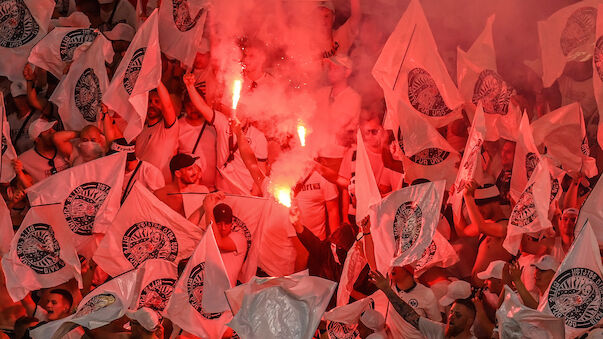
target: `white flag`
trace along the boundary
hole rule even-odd
[[[438,49],[423,10],[418,0],[412,0],[408,7],[387,41],[372,71],[373,75],[384,91],[389,112],[396,112],[398,108],[398,100],[402,99],[423,115],[437,128],[444,126],[457,119],[461,118],[461,107],[463,100],[448,73],[445,65],[438,53]]]
[[[138,267],[148,259],[161,259],[177,263],[181,260],[190,256],[202,235],[202,230],[187,220],[162,202],[150,192],[141,184],[136,182],[105,235],[93,257],[95,262],[107,273],[112,277]]]
[[[485,140],[494,141],[502,137],[508,140],[515,140],[520,117],[520,112],[518,107],[510,102],[513,92],[513,88],[505,82],[497,72],[495,53],[492,34],[492,27],[494,20],[494,14],[488,19],[484,30],[466,53],[457,47],[457,81],[462,96],[469,105],[468,109],[473,111],[478,103],[482,103],[485,117],[486,127]]]
[[[158,37],[158,15],[156,9],[137,31],[114,75],[108,89],[103,96],[103,102],[128,123],[123,132],[125,138],[129,141],[133,140],[141,131],[146,118],[148,103],[148,91],[157,88],[161,78],[161,54]]]
[[[358,221],[361,221],[368,213],[369,207],[381,200],[381,195],[377,185],[364,143],[362,133],[358,129],[357,136],[357,154],[355,176],[355,187],[357,200],[356,209],[356,216]]]
[[[402,266],[413,263],[421,258],[425,250],[432,240],[437,225],[439,221],[440,211],[445,185],[444,181],[438,181],[415,185],[393,192],[379,203],[371,208],[371,219],[373,225],[371,231],[375,244],[375,256],[377,267],[380,272],[387,272],[391,266]]]
[[[501,338],[551,339],[565,339],[565,327],[563,320],[525,306],[520,300],[518,294],[513,291],[509,286],[505,285],[505,297],[503,303],[496,312],[496,318],[498,322],[498,330]]]
[[[73,323],[89,329],[93,329],[104,326],[123,316],[135,297],[135,288],[139,270],[132,270],[114,278],[103,284],[97,287],[84,297],[79,304],[75,313],[68,317],[53,321],[31,330],[31,335],[33,339],[55,339],[63,338],[66,333],[69,332],[74,325],[70,326],[66,323]]]
[[[593,55],[593,51],[595,36],[597,13],[597,6],[602,2],[599,0],[584,0],[561,9],[556,12],[547,19],[537,23],[540,46],[542,58],[543,76],[542,78],[544,87],[550,87],[562,73],[567,61],[586,61]]]
[[[23,70],[32,47],[46,35],[55,4],[54,0],[4,0],[0,2],[2,10],[2,15],[0,19],[0,55],[3,62],[0,62],[0,75],[6,76],[12,81],[23,80]]]
[[[336,287],[336,283],[319,277],[294,275],[280,278],[257,278],[245,284],[236,287],[226,292],[227,297],[235,316],[229,324],[241,337],[252,339],[291,338],[300,338],[309,339],[313,337],[315,331]]]
[[[184,330],[203,339],[220,338],[226,329],[226,324],[232,317],[232,313],[228,309],[225,295],[225,291],[230,288],[230,283],[214,237],[212,227],[209,227],[206,233],[194,252],[176,284],[173,294],[164,311],[164,316]],[[209,310],[206,306],[210,306],[214,310]]]
[[[463,191],[468,183],[476,178],[479,174],[478,170],[481,165],[481,156],[482,146],[485,139],[485,120],[481,102],[477,107],[467,142],[457,175],[454,185],[454,192],[451,192],[450,199],[452,206],[453,213],[460,216],[463,198]]]
[[[77,280],[82,289],[81,268],[77,253],[72,243],[71,236],[59,207],[55,205],[49,206],[33,207],[29,210],[20,227],[11,241],[10,252],[2,258],[2,265],[6,280],[6,287],[10,296],[15,302],[23,299],[30,291],[59,285],[73,278]]]
[[[599,145],[603,148],[603,5],[599,5],[598,8],[596,26],[596,40],[594,48],[593,61],[593,77],[592,75],[595,98],[597,102],[599,117],[599,123],[597,131],[597,140]]]
[[[91,28],[57,27],[50,32],[33,48],[29,57],[28,61],[33,64],[52,73],[56,78],[61,79],[67,65],[78,58],[80,53],[87,49],[100,36],[101,44],[97,57],[102,58],[108,63],[112,63],[114,54],[111,42],[104,37],[97,29]]]
[[[513,201],[518,201],[519,197],[524,190],[533,172],[540,160],[540,155],[534,141],[528,115],[524,112],[521,121],[518,132],[518,136],[516,142],[510,187],[510,194]]]
[[[405,181],[410,183],[416,179],[427,179],[431,181],[446,180],[446,187],[450,187],[453,183],[455,179],[457,170],[455,166],[460,158],[458,153],[438,131],[407,104],[400,100],[396,116],[392,116],[392,122],[398,129],[397,140],[400,148],[404,154],[403,161],[405,173]]]
[[[84,127],[91,124],[96,124],[98,116],[100,112],[102,97],[109,83],[109,81],[102,52],[103,45],[106,39],[100,34],[86,52],[73,62],[66,76],[62,79],[49,100],[56,104],[62,121],[66,129],[79,131]]]
[[[589,177],[591,177],[597,174],[596,164],[591,159],[587,141],[582,109],[579,103],[576,102],[560,108],[543,116],[532,123],[534,141],[536,145],[544,144],[547,148],[547,152],[553,159],[561,164],[564,170],[582,173]]]
[[[433,239],[430,244],[425,250],[421,258],[414,263],[414,272],[416,277],[418,277],[428,269],[432,267],[441,267],[445,268],[455,264],[460,260],[455,250],[445,237],[436,230],[433,236]]]
[[[352,303],[339,306],[325,313],[323,318],[327,321],[326,328],[328,338],[333,339],[342,339],[357,338],[359,334],[356,330],[361,317],[364,312],[369,309],[375,310],[382,314],[385,319],[389,302],[384,293],[378,290],[370,296],[356,301]]]
[[[348,304],[350,295],[353,290],[355,282],[361,272],[367,264],[367,261],[359,251],[358,246],[362,246],[360,242],[355,242],[348,252],[343,266],[340,280],[337,291],[337,306],[340,306]]]
[[[566,338],[574,338],[584,333],[589,329],[601,323],[603,316],[603,267],[601,263],[601,257],[595,235],[588,221],[579,233],[552,280],[550,285],[540,302],[539,310],[559,318],[564,318]]]
[[[11,218],[10,212],[3,198],[0,196],[0,257],[6,255],[10,250],[10,245],[14,236],[13,226]]]
[[[205,7],[208,3],[204,0],[167,0],[161,2],[159,10],[159,34],[161,49],[168,57],[179,60],[188,67],[192,67],[193,62],[199,45],[202,39],[207,11]]]
[[[603,180],[603,176],[601,176],[592,191],[580,210],[579,216],[576,225],[584,225],[588,219],[595,233],[599,245],[603,248]]]
[[[130,306],[130,309],[136,310],[142,307],[146,307],[154,310],[162,314],[174,290],[175,284],[178,277],[178,265],[172,262],[160,259],[149,259],[142,264],[139,268],[138,280],[136,284],[136,290],[134,294],[133,302]]]
[[[103,233],[111,224],[119,208],[123,178],[125,171],[126,154],[121,152],[116,154],[104,157],[64,170],[41,181],[27,189],[27,195],[32,205],[57,204],[61,207],[61,215],[67,223],[71,232],[72,240],[79,252],[87,257],[91,256],[96,246],[90,245],[96,241],[92,233]]]
[[[10,126],[7,120],[7,113],[4,104],[4,95],[0,93],[0,147],[0,183],[9,183],[16,175],[12,164],[12,160],[17,158],[16,152],[12,144],[10,132]]]
[[[548,213],[551,199],[551,177],[549,167],[549,161],[546,157],[542,157],[523,192],[520,196],[513,209],[509,218],[506,235],[503,246],[507,251],[513,255],[517,254],[523,233],[536,233],[553,227],[548,217]]]

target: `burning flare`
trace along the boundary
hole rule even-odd
[[[289,208],[291,207],[291,202],[292,204],[291,197],[291,189],[287,187],[280,187],[275,189],[275,197],[279,203]]]
[[[302,147],[305,147],[306,143],[306,128],[300,122],[297,126],[297,133]]]
[[[235,110],[236,110],[240,98],[240,94],[242,86],[242,81],[240,80],[235,80],[233,84],[232,101],[232,109]]]

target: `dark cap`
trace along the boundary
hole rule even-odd
[[[174,173],[178,170],[188,167],[194,164],[198,157],[192,157],[191,155],[182,153],[179,153],[172,157],[170,161],[169,166],[171,172]]]
[[[220,203],[214,207],[213,212],[214,218],[217,224],[218,223],[223,222],[228,224],[232,223],[233,217],[233,215],[231,207],[223,203]]]

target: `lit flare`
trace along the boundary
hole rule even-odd
[[[291,189],[287,187],[280,187],[275,190],[275,197],[279,203],[289,208],[291,207],[292,200],[291,199]]]
[[[232,109],[235,110],[236,110],[240,97],[241,87],[242,89],[242,81],[240,80],[235,80],[233,84],[232,103]]]
[[[298,124],[297,129],[297,133],[302,147],[305,147],[306,143],[306,128],[302,124]]]

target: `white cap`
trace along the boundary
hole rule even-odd
[[[156,330],[160,323],[160,319],[157,312],[147,307],[142,307],[136,311],[130,310],[126,310],[126,315],[129,319],[137,321],[140,325],[148,331],[152,332]]]
[[[385,320],[382,314],[375,310],[371,309],[367,309],[367,310],[363,312],[360,318],[360,322],[362,322],[366,327],[375,331],[379,331],[383,329],[385,324]]]
[[[13,81],[10,86],[11,95],[14,97],[25,95],[27,94],[27,89],[26,84],[24,80],[16,80],[18,81]]]
[[[136,32],[134,28],[128,24],[122,23],[118,23],[112,30],[104,33],[106,38],[112,41],[121,40],[131,42]]]
[[[489,185],[484,185],[484,187],[477,188],[474,193],[474,198],[477,199],[487,199],[496,197],[500,195],[500,191],[496,185],[487,186]]]
[[[560,264],[553,256],[549,255],[544,255],[537,261],[531,265],[543,271],[550,270],[556,271],[558,268]]]
[[[482,280],[486,280],[492,278],[498,279],[502,279],[502,272],[506,262],[501,260],[497,260],[492,262],[488,265],[488,266],[486,270],[477,274],[477,278],[481,279]]]
[[[57,122],[58,121],[47,121],[43,119],[40,118],[35,120],[30,124],[28,131],[29,136],[31,140],[36,140],[40,134],[52,128]]]
[[[470,297],[471,293],[471,284],[465,281],[461,280],[457,280],[450,283],[448,286],[446,294],[439,301],[440,306],[447,306],[451,304],[458,299],[465,299]]]
[[[83,13],[79,11],[75,11],[70,15],[66,17],[61,17],[52,20],[53,24],[60,27],[79,27],[88,28],[91,24],[89,18]]]

